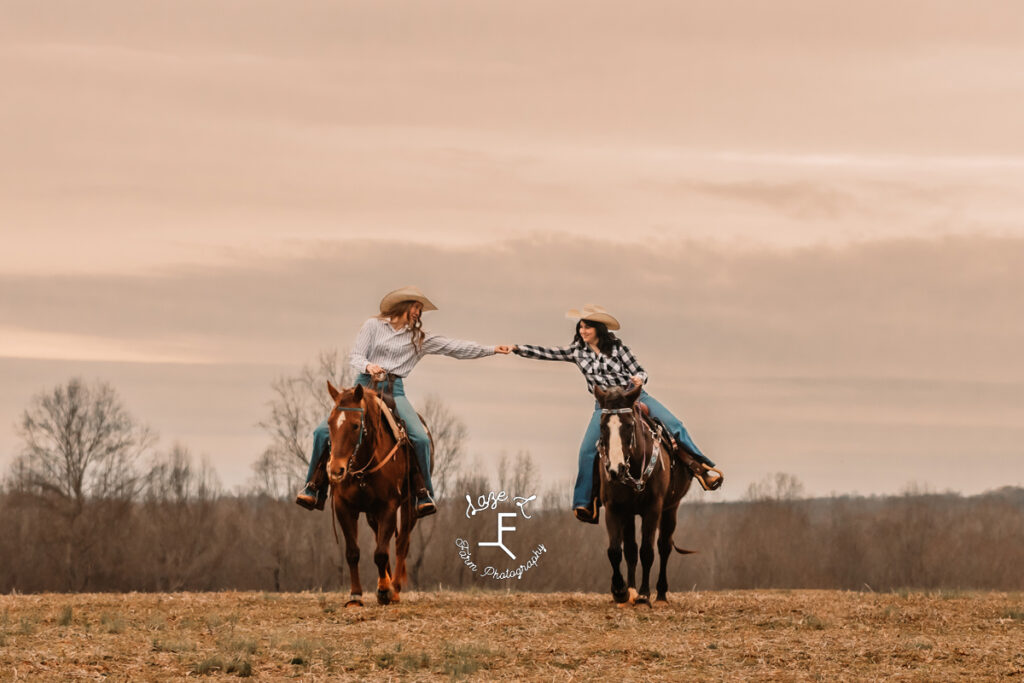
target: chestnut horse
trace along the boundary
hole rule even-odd
[[[399,601],[399,594],[406,579],[406,558],[416,517],[411,482],[414,451],[408,439],[398,440],[386,424],[375,392],[360,385],[340,392],[328,381],[328,390],[335,403],[328,419],[331,447],[326,473],[331,486],[332,506],[345,538],[345,552],[351,578],[351,596],[346,606],[362,605],[362,588],[359,577],[358,520],[363,512],[376,536],[374,561],[378,569],[377,600],[381,605]],[[391,574],[389,549],[397,531],[395,574]]]
[[[612,567],[612,597],[618,603],[630,602],[650,605],[649,577],[654,558],[654,537],[657,530],[660,569],[657,585],[657,601],[665,602],[668,586],[666,568],[672,549],[684,554],[693,552],[677,548],[672,539],[676,524],[677,509],[693,478],[691,471],[671,456],[669,436],[659,427],[652,428],[643,418],[641,404],[636,402],[643,388],[637,386],[628,390],[596,387],[594,392],[601,410],[600,439],[598,445],[601,500],[606,509],[606,526],[609,539],[608,557]],[[635,516],[641,517],[641,536],[639,555],[642,566],[642,579],[638,594],[635,587],[637,555]],[[624,547],[628,575],[625,581],[619,569]]]

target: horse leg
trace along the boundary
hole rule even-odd
[[[627,586],[630,588],[636,588],[636,569],[638,554],[638,548],[635,536],[635,516],[629,515],[626,519],[622,520],[624,549],[627,574]]]
[[[344,606],[362,606],[361,596],[362,592],[358,566],[360,555],[360,551],[358,543],[358,512],[354,513],[344,506],[336,506],[336,515],[343,532],[345,540],[345,554],[350,573],[351,588],[349,601]]]
[[[391,582],[389,548],[396,529],[396,504],[392,501],[381,516],[379,516],[376,537],[377,543],[374,555],[374,560],[378,570],[377,600],[379,604],[386,605],[391,602],[393,595]]]
[[[678,503],[663,510],[661,514],[658,542],[659,560],[660,561],[656,602],[667,602],[667,590],[668,586],[667,575],[667,565],[673,549],[673,536],[677,523],[677,515]]]
[[[654,540],[660,516],[662,502],[659,498],[655,504],[650,506],[642,517],[641,530],[640,559],[642,567],[642,580],[640,585],[638,603],[650,605],[650,588],[649,584],[650,574],[654,559]]]
[[[624,603],[628,598],[627,587],[621,572],[623,533],[621,521],[615,510],[610,506],[606,506],[606,525],[609,538],[608,556],[612,569],[612,575],[611,590],[613,598],[616,603]]]
[[[396,542],[396,570],[392,585],[395,594],[393,600],[397,602],[399,598],[399,594],[407,580],[407,573],[406,560],[410,546],[411,535],[416,519],[411,499],[401,505],[400,512],[401,517]]]

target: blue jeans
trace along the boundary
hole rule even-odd
[[[396,405],[398,416],[404,421],[407,433],[415,451],[427,490],[433,497],[433,491],[430,473],[430,439],[414,408],[405,396],[402,378],[395,378],[392,394]],[[323,467],[330,452],[330,432],[326,418],[314,430],[314,443],[306,482],[311,480],[318,463]],[[357,384],[377,390],[378,387],[371,387],[372,382],[369,374],[363,373],[356,378]],[[379,383],[379,388],[384,388],[384,383]]]
[[[574,490],[572,508],[589,506],[594,490],[594,466],[598,453],[597,447],[600,436],[600,408],[595,402],[595,409],[587,426],[579,452],[579,471]],[[652,416],[661,421],[671,433],[680,446],[698,461],[711,467],[715,464],[702,453],[693,441],[681,421],[660,403],[643,390],[638,401],[647,405]]]

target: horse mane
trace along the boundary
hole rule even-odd
[[[379,450],[383,427],[380,406],[377,400],[377,394],[372,389],[363,388],[363,405],[364,403],[368,423],[371,428],[367,431],[371,433],[372,443],[371,455]]]
[[[638,397],[640,392],[632,388],[613,386],[611,387],[599,387],[595,388],[595,397],[602,408],[616,409],[629,407],[635,403]]]

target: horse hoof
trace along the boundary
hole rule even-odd
[[[388,605],[391,601],[391,594],[390,590],[377,590],[377,600],[379,604],[384,605]]]
[[[647,605],[649,608],[651,605],[649,595],[638,595],[634,601],[633,605]]]
[[[635,588],[630,587],[628,590],[628,604],[635,605],[639,595]]]
[[[620,605],[626,603],[629,597],[627,591],[617,591],[613,590],[612,593],[613,600]]]
[[[363,605],[362,600],[354,598],[349,600],[345,604],[345,608],[356,607],[362,607]]]

